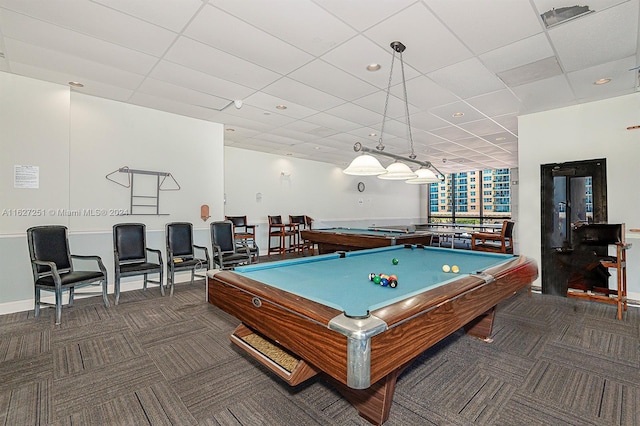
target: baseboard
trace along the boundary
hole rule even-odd
[[[10,302],[0,303],[0,315],[33,310],[34,308],[34,298]],[[78,289],[74,292],[74,300],[90,297],[100,297],[101,293],[97,285],[96,287],[85,287]],[[121,282],[120,293],[130,291],[142,289],[144,284],[144,279]],[[43,292],[41,300],[44,302],[54,304],[55,302],[55,296],[49,292]],[[114,285],[108,283],[107,290],[110,297],[110,303],[113,303]],[[63,304],[68,303],[68,292],[63,293]],[[148,283],[147,288],[153,289],[159,286],[156,284]],[[186,282],[190,281],[190,275],[183,281],[176,280],[176,283]],[[50,306],[41,306],[41,309],[45,309]]]

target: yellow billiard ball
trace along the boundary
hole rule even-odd
[[[449,265],[445,264],[442,267],[443,272],[447,273],[450,272],[451,269]]]
[[[459,273],[460,271],[459,267],[457,265],[453,265],[451,268],[451,271],[454,273]]]

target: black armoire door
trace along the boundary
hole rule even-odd
[[[607,223],[606,159],[589,160],[541,165],[542,266],[542,293],[566,296],[567,290],[567,283],[580,261],[575,256],[573,249],[572,228],[581,223]]]

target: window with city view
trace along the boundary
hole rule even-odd
[[[478,171],[472,171],[447,174],[443,182],[429,184],[429,198],[427,207],[429,222],[485,223],[497,222],[511,217],[511,169],[505,168],[503,169],[489,169]]]

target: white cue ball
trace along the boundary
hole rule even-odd
[[[451,269],[449,265],[445,264],[442,267],[443,272],[447,273],[450,272]]]

